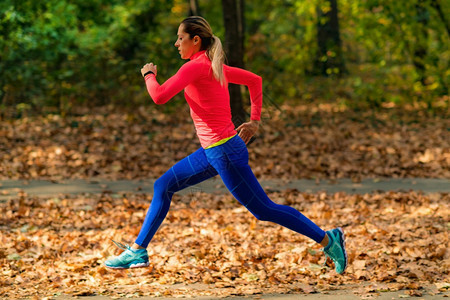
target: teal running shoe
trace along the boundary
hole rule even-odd
[[[114,269],[123,269],[134,268],[145,267],[149,266],[148,254],[146,249],[133,249],[128,245],[126,245],[113,241],[117,246],[125,251],[118,256],[109,259],[104,263],[106,267]]]
[[[347,253],[345,247],[345,239],[343,231],[340,227],[326,232],[329,238],[330,242],[323,250],[326,256],[331,258],[335,265],[336,273],[342,274],[345,270],[347,266],[348,262]]]

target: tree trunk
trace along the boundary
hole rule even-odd
[[[432,7],[434,7],[438,13],[440,18],[444,25],[446,29],[448,35],[450,36],[450,27],[449,20],[447,20],[445,16],[446,16],[442,9],[440,3],[437,1],[439,0],[432,0],[431,3]]]
[[[243,68],[244,66],[243,58],[244,54],[244,0],[222,0],[223,14],[225,30],[225,41],[224,46],[227,58],[228,65],[236,67]],[[232,116],[233,123],[237,127],[246,121],[246,115],[243,104],[240,88],[238,85],[230,84],[229,87]]]
[[[427,44],[428,34],[427,29],[429,21],[429,13],[426,6],[426,1],[422,0],[418,0],[416,7],[417,20],[418,20],[416,36],[417,41],[414,44],[413,63],[419,76],[419,80],[425,87],[426,83],[426,69],[425,60],[427,53]]]
[[[189,2],[190,9],[189,10],[189,16],[200,16],[199,6],[198,4],[198,0],[188,0]]]
[[[318,51],[315,63],[315,73],[327,76],[333,74],[341,75],[347,72],[343,58],[342,51],[338,18],[338,13],[337,0],[325,0],[329,5],[329,10],[325,12],[319,7],[317,7],[318,19],[317,28],[318,26]]]

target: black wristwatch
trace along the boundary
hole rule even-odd
[[[150,74],[154,74],[155,76],[155,73],[151,71],[148,71],[143,75],[144,79],[146,75]]]

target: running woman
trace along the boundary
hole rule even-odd
[[[235,198],[251,212],[257,219],[274,222],[312,239],[323,246],[325,255],[333,260],[337,273],[343,273],[347,265],[347,257],[343,232],[339,227],[326,232],[294,208],[274,203],[266,194],[260,185],[248,164],[248,153],[246,145],[259,128],[262,103],[262,77],[245,70],[225,65],[221,41],[214,35],[208,22],[202,17],[195,16],[184,19],[178,29],[176,45],[182,59],[189,59],[176,74],[160,85],[157,80],[157,66],[152,63],[145,64],[141,70],[148,91],[155,104],[162,105],[183,90],[202,147],[173,166],[155,182],[153,199],[139,234],[132,247],[114,242],[124,250],[121,254],[106,261],[105,265],[110,268],[123,269],[149,266],[148,254],[146,249],[168,212],[173,194],[181,190],[218,175]],[[228,87],[228,83],[246,85],[249,89],[251,101],[251,120],[235,129],[232,122]]]

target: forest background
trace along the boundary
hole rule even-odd
[[[159,66],[159,82],[163,81],[175,73],[183,63],[174,46],[177,28],[181,20],[190,14],[200,14],[210,22],[214,32],[225,43],[230,64],[243,66],[264,77],[264,94],[277,104],[287,102],[302,103],[325,101],[354,109],[376,109],[382,107],[410,105],[448,112],[449,103],[448,94],[450,82],[450,5],[447,1],[435,0],[396,1],[380,0],[340,0],[228,1],[146,0],[40,1],[27,0],[21,1],[7,0],[0,3],[0,109],[4,117],[12,107],[16,116],[28,111],[44,111],[68,113],[80,105],[123,105],[132,107],[151,102],[146,91],[139,71],[142,65],[152,61]],[[169,107],[179,105],[183,101],[172,101]]]

